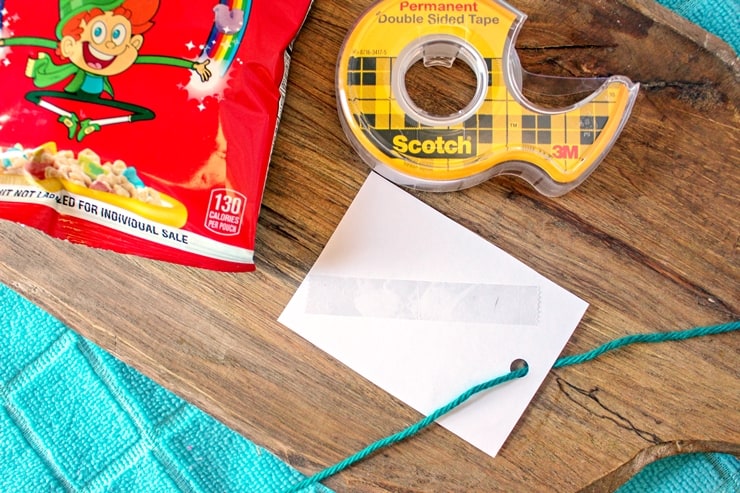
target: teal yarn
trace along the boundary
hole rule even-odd
[[[731,332],[740,329],[740,321],[736,321],[725,324],[702,327],[697,327],[689,330],[629,335],[606,343],[592,350],[577,355],[561,357],[554,364],[553,368],[560,368],[588,362],[608,352],[628,345],[640,343],[656,343],[683,340],[705,336]]]
[[[448,413],[466,401],[474,395],[483,391],[512,380],[526,375],[528,371],[527,366],[473,387],[442,407],[438,409],[423,419],[401,431],[379,440],[336,464],[302,481],[289,489],[286,493],[297,492],[335,475],[379,450],[400,442],[418,433],[430,425],[437,419]]]
[[[284,493],[295,493],[314,485],[339,473],[376,452],[413,436],[419,433],[438,419],[458,407],[476,394],[525,376],[528,372],[528,366],[520,368],[471,388],[447,404],[441,407],[423,419],[399,432],[388,436],[375,442],[332,466],[304,479],[290,488]],[[683,340],[735,331],[740,329],[740,321],[735,321],[724,324],[700,327],[678,331],[628,335],[611,341],[589,351],[571,356],[560,357],[554,364],[552,368],[561,368],[586,363],[608,352],[630,345],[644,343],[657,343]]]

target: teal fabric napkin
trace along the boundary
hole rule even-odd
[[[740,0],[658,0],[658,2],[725,41],[732,47],[736,54],[740,53]]]
[[[740,461],[732,455],[715,453],[695,453],[671,456],[655,462],[648,465],[623,486],[616,491],[618,493],[740,493]]]
[[[123,492],[128,493],[220,492],[279,493],[304,477],[279,459],[111,356],[5,286],[0,284],[0,483],[2,493],[68,492]],[[307,491],[330,492],[319,486]]]

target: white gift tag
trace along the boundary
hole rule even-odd
[[[279,318],[280,322],[394,396],[427,415],[475,385],[507,373],[513,360],[526,359],[530,371],[525,377],[481,393],[437,422],[488,454],[495,456],[536,392],[589,305],[488,242],[449,219],[376,174],[371,173],[316,262]]]

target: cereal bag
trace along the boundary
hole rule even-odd
[[[53,236],[99,248],[208,269],[228,271],[253,271],[255,233],[270,157],[284,97],[291,46],[310,8],[311,0],[276,0],[269,2],[239,0],[0,0],[0,218],[38,228]]]

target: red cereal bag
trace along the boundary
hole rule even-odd
[[[99,248],[198,267],[226,271],[252,271],[255,233],[270,156],[285,92],[290,46],[310,9],[311,0],[277,0],[269,2],[237,0],[0,0],[0,217],[40,229],[53,236]]]

